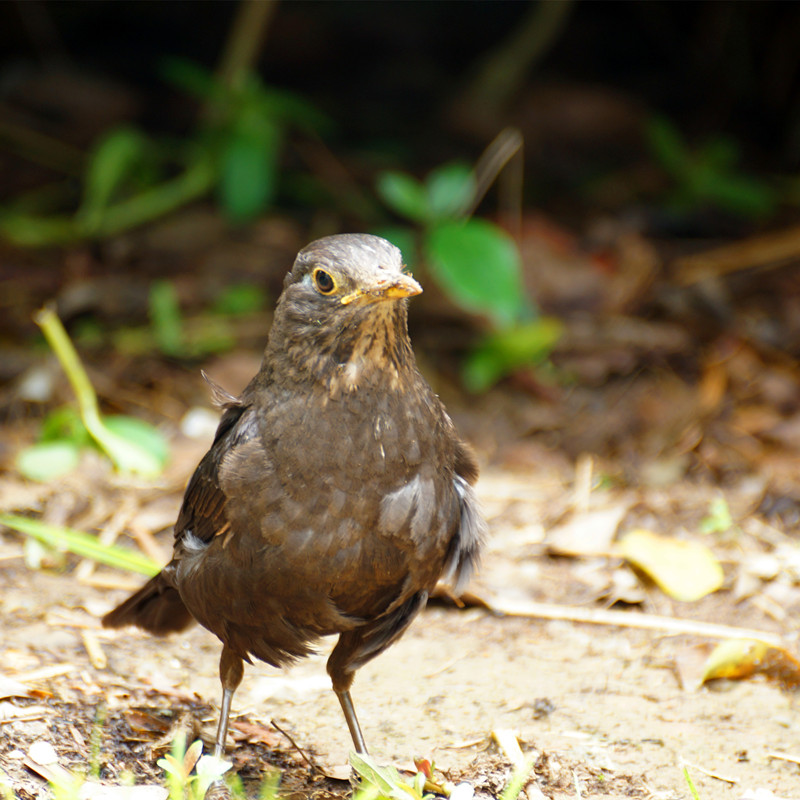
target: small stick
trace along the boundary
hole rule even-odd
[[[757,640],[778,648],[784,648],[781,636],[761,630],[744,628],[713,623],[647,614],[601,609],[585,608],[529,601],[496,600],[483,600],[489,610],[503,615],[568,621],[661,631],[671,634],[685,634],[703,636],[719,639],[736,638]]]
[[[787,753],[777,752],[769,752],[766,757],[770,758],[788,761],[800,765],[800,756],[796,755],[792,755]]]
[[[271,725],[280,733],[289,740],[291,744],[297,751],[310,768],[319,773],[324,775],[324,772],[315,764],[311,760],[300,746],[295,741],[290,734],[281,728],[274,720],[270,720]]]

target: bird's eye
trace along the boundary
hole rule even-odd
[[[333,277],[327,272],[321,269],[316,269],[313,275],[316,286],[320,293],[327,295],[332,293],[336,287]]]

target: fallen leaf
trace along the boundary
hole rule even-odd
[[[647,574],[667,594],[675,599],[689,602],[697,600],[719,589],[723,582],[724,576],[721,566],[709,548],[700,543],[664,537],[643,529],[637,529],[626,534],[619,542],[619,551],[624,558]]]
[[[23,683],[6,676],[0,675],[0,699],[12,697],[31,697],[33,690]]]
[[[251,743],[261,743],[273,748],[277,748],[282,738],[273,730],[259,724],[247,722],[242,720],[235,720],[230,723],[231,730],[241,733],[243,739]]]
[[[797,688],[800,684],[800,662],[787,650],[759,641],[744,639],[734,639],[721,642],[710,655],[705,666],[702,682],[717,679],[744,679],[756,674],[762,674],[779,683],[785,688]]]
[[[549,550],[560,555],[586,556],[607,554],[611,549],[611,544],[618,527],[629,508],[629,503],[620,503],[607,508],[595,510],[573,516],[570,520],[550,531],[546,541]]]
[[[171,727],[169,723],[153,714],[135,709],[125,711],[125,718],[132,731],[137,734],[146,733],[163,735],[167,733]]]

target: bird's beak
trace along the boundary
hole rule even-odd
[[[395,300],[420,294],[423,290],[419,283],[408,274],[401,274],[390,278],[384,278],[370,285],[358,289],[342,297],[340,301],[342,305],[347,305],[362,297],[369,301]]]

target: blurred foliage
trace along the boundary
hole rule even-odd
[[[0,210],[0,234],[17,245],[36,247],[107,237],[146,223],[214,191],[227,218],[236,224],[250,221],[274,202],[278,181],[278,165],[287,131],[293,128],[315,133],[330,128],[329,121],[300,97],[268,87],[255,75],[249,75],[232,87],[199,66],[185,60],[171,59],[165,62],[163,73],[174,85],[204,101],[204,112],[191,136],[179,143],[153,137],[136,128],[124,125],[107,132],[92,148],[82,179],[82,199],[74,214],[34,212],[22,201]]]
[[[651,153],[670,177],[673,185],[668,200],[669,205],[678,212],[689,212],[709,206],[746,218],[763,218],[774,212],[779,200],[778,192],[764,181],[744,174],[739,168],[741,157],[740,148],[733,139],[721,135],[711,138],[696,148],[692,148],[681,135],[677,127],[665,117],[655,116],[649,120],[646,132]]]
[[[185,734],[179,732],[173,741],[171,752],[158,760],[157,764],[164,770],[169,791],[169,800],[202,800],[213,783],[221,780],[226,771],[230,769],[232,764],[214,756],[202,755],[203,743],[198,739],[187,748],[185,742]]]
[[[124,416],[105,416],[100,413],[97,396],[74,348],[57,315],[51,309],[42,309],[35,318],[64,370],[75,393],[78,404],[78,413],[71,409],[60,409],[46,418],[37,443],[19,453],[17,459],[17,467],[23,475],[33,480],[46,481],[70,471],[77,465],[83,448],[90,445],[97,447],[108,456],[118,470],[144,477],[153,478],[161,473],[167,461],[169,453],[165,438],[157,429],[140,419]]]
[[[153,282],[150,288],[149,301],[150,326],[122,327],[110,334],[115,349],[130,356],[157,351],[170,358],[196,359],[231,350],[237,343],[237,321],[245,321],[255,316],[260,318],[267,304],[268,296],[263,287],[250,283],[238,283],[223,287],[209,310],[185,318],[181,310],[175,286],[171,281],[163,279]],[[82,342],[87,343],[102,337],[94,328],[83,328]]]
[[[462,379],[466,387],[475,392],[484,391],[503,377],[525,367],[544,365],[563,334],[564,325],[558,318],[541,316],[528,322],[522,322],[513,326],[487,334],[472,351],[464,364],[462,371]]]
[[[180,141],[156,137],[128,124],[108,131],[92,147],[82,176],[80,201],[74,213],[52,213],[20,203],[0,211],[0,232],[17,245],[42,246],[107,237],[153,220],[213,191],[225,216],[234,223],[248,223],[275,202],[284,143],[291,129],[315,136],[331,129],[330,121],[301,97],[266,86],[252,73],[242,73],[236,81],[226,80],[189,61],[174,58],[164,61],[161,76],[175,87],[201,101],[201,112],[193,132]],[[432,171],[423,182],[398,170],[383,173],[377,181],[377,193],[392,212],[408,220],[411,226],[381,231],[413,261],[423,263],[442,290],[459,308],[487,319],[488,333],[465,362],[463,377],[468,389],[481,392],[510,372],[543,362],[560,336],[557,322],[540,319],[522,284],[520,252],[510,235],[491,221],[468,217],[479,191],[473,169],[462,163],[448,163]],[[149,290],[150,327],[119,330],[115,343],[125,352],[142,352],[155,347],[170,358],[197,357],[229,348],[235,341],[226,317],[260,308],[262,298],[243,288],[221,300],[207,325],[195,326],[184,320],[173,284],[157,280]],[[75,439],[41,441],[42,452],[58,452],[63,469],[74,459]],[[100,421],[89,437],[98,443],[106,437]]]
[[[163,74],[171,83],[204,102],[209,111],[198,132],[198,137],[212,156],[218,171],[217,193],[221,208],[233,222],[248,222],[267,208],[274,201],[278,182],[278,164],[287,131],[296,129],[311,133],[322,133],[332,129],[329,119],[299,96],[267,86],[254,74],[249,74],[233,89],[198,65],[182,59],[170,59],[164,62]]]
[[[709,504],[709,513],[701,521],[699,528],[701,533],[710,534],[725,534],[735,529],[736,527],[727,502],[724,497],[720,496],[712,499]]]
[[[557,320],[540,317],[522,282],[521,258],[517,245],[508,233],[488,220],[463,217],[475,201],[476,183],[472,168],[462,163],[449,163],[432,170],[423,182],[405,173],[392,171],[380,174],[376,186],[377,193],[391,210],[413,223],[413,227],[383,229],[378,232],[398,246],[412,263],[422,263],[449,298],[464,310],[487,317],[490,330],[467,357],[461,374],[465,387],[476,392],[484,391],[505,375],[521,368],[541,364],[549,355],[561,335],[561,325]]]

